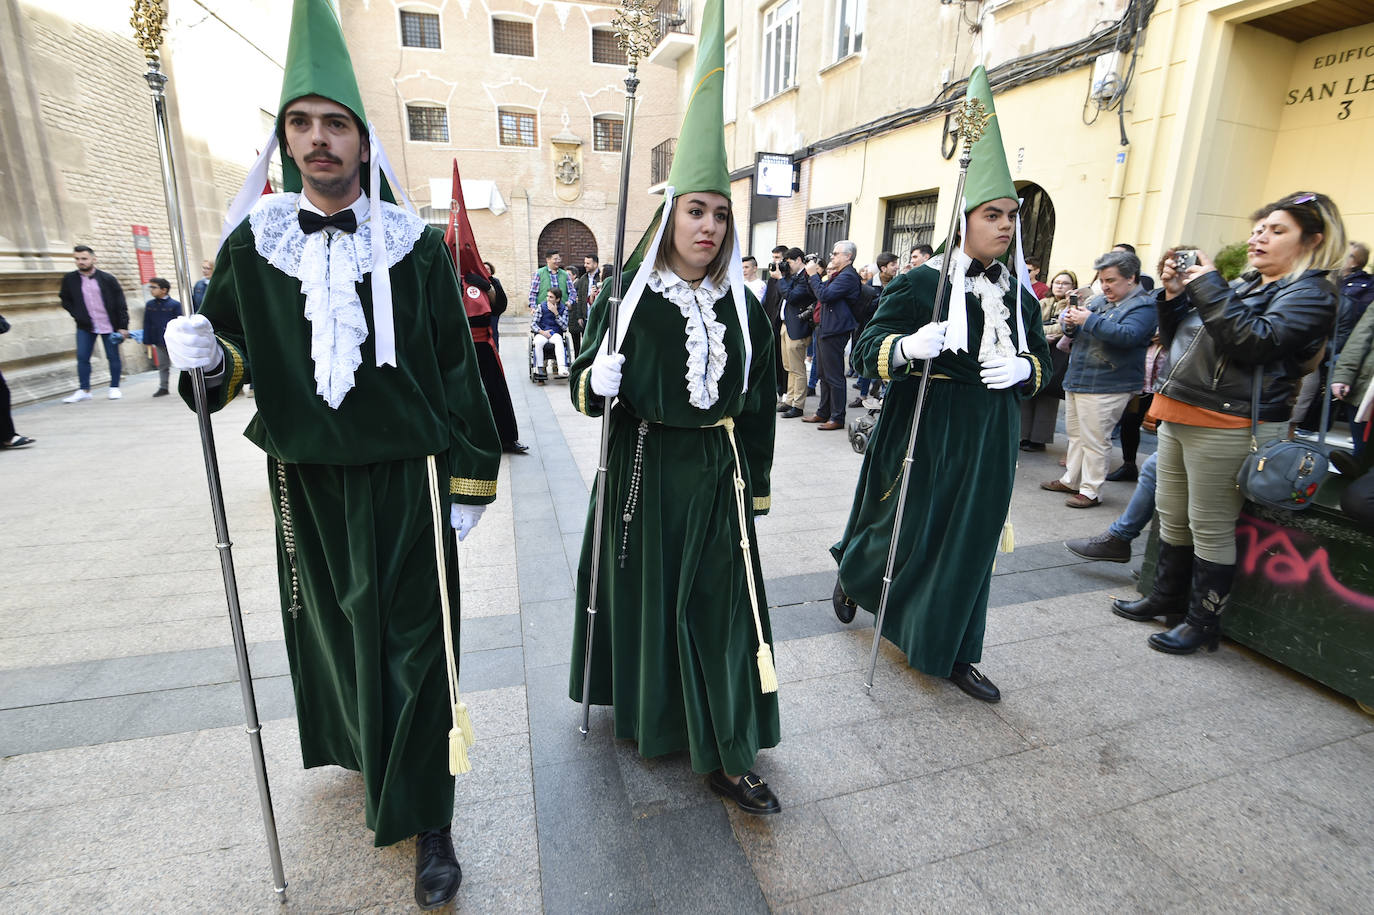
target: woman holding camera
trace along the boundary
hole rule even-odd
[[[1150,635],[1150,647],[1169,653],[1189,654],[1204,646],[1214,652],[1236,569],[1235,524],[1244,500],[1235,479],[1251,445],[1250,422],[1253,378],[1260,373],[1259,442],[1282,436],[1302,378],[1315,365],[1334,326],[1339,298],[1326,273],[1339,267],[1345,247],[1343,223],[1335,204],[1325,195],[1302,191],[1257,210],[1248,244],[1249,270],[1229,286],[1203,253],[1170,249],[1160,263],[1159,335],[1169,352],[1169,366],[1157,387],[1151,411],[1159,420],[1157,499],[1161,533],[1157,571],[1150,594],[1137,602],[1114,601],[1113,612],[1133,620],[1185,618],[1167,632]]]

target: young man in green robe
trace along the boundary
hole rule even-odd
[[[296,0],[276,134],[282,146],[286,193],[260,197],[224,241],[200,313],[169,324],[166,341],[175,365],[205,370],[211,410],[219,410],[249,382],[255,386],[257,411],[245,434],[266,452],[278,524],[278,563],[285,635],[295,694],[304,765],[337,765],[363,773],[366,821],[380,847],[417,835],[415,899],[423,909],[451,901],[462,878],[450,837],[456,773],[465,769],[470,727],[457,693],[458,565],[451,525],[462,540],[494,497],[500,446],[483,390],[453,263],[440,231],[381,198],[379,169],[370,168],[371,199],[362,191],[362,169],[383,154],[370,135],[340,27],[327,0]],[[192,404],[189,378],[183,377],[181,394]]]
[[[780,733],[769,621],[753,519],[769,509],[776,411],[772,324],[743,281],[738,231],[731,211],[722,124],[723,10],[720,0],[710,0],[704,10],[694,94],[686,112],[660,216],[624,269],[629,288],[619,308],[615,338],[609,335],[610,283],[591,312],[582,351],[572,366],[570,389],[575,408],[591,417],[612,410],[607,472],[592,496],[579,564],[570,697],[582,702],[597,498],[606,497],[596,595],[597,618],[590,660],[590,703],[614,706],[615,736],[633,741],[645,758],[686,751],[694,771],[707,775],[710,788],[749,814],[771,815],[781,807],[765,781],[752,771],[759,749],[776,746]]]
[[[882,633],[906,653],[911,666],[927,674],[948,678],[974,698],[995,703],[1001,694],[974,666],[981,654],[993,563],[1004,531],[1017,457],[1020,401],[1038,394],[1053,373],[1039,312],[1017,244],[1014,272],[1004,261],[1018,229],[1018,202],[995,117],[973,148],[963,204],[966,223],[951,269],[952,306],[945,321],[931,321],[945,254],[896,278],[885,288],[878,309],[858,341],[855,360],[864,375],[891,382],[882,414],[867,449],[845,535],[831,550],[840,567],[834,606],[842,622],[852,621],[856,604],[877,614],[922,371],[932,372],[916,445]],[[980,65],[971,76],[968,92],[994,111],[986,74]]]

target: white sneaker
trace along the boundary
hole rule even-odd
[[[62,400],[63,403],[75,403],[85,401],[92,399],[92,395],[89,391],[81,390],[77,390],[76,392]]]
[[[113,400],[122,399],[122,394],[119,388],[110,388],[108,392],[108,399]]]

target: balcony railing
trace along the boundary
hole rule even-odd
[[[660,42],[670,33],[692,34],[692,25],[691,4],[690,0],[659,0],[656,9],[656,23]]]
[[[653,148],[651,152],[651,184],[657,185],[666,181],[670,171],[675,152],[677,138],[669,138]]]

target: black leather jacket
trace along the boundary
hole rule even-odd
[[[1156,385],[1155,392],[1197,407],[1246,417],[1250,416],[1254,368],[1263,367],[1258,419],[1262,421],[1288,421],[1301,378],[1315,368],[1336,321],[1339,297],[1323,270],[1309,270],[1297,278],[1261,285],[1260,279],[1237,279],[1228,286],[1219,273],[1209,272],[1188,283],[1182,296],[1168,301],[1161,289],[1157,305],[1161,342],[1168,348],[1169,358],[1165,376]]]

